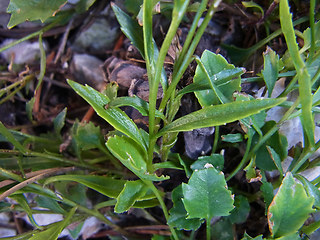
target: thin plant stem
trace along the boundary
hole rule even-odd
[[[155,116],[156,104],[158,88],[165,59],[173,39],[175,36],[178,28],[187,8],[189,4],[189,0],[185,0],[180,9],[175,6],[172,14],[172,20],[169,28],[163,43],[160,50],[158,58],[156,62],[155,69],[155,75],[151,82],[149,81],[150,88],[149,97],[149,138],[148,161],[147,166],[151,166],[153,158],[153,151],[156,140],[154,137],[156,128],[155,123]],[[149,72],[153,69],[148,68]],[[150,76],[152,72],[147,75]],[[143,27],[145,28],[146,23]]]
[[[151,181],[146,180],[142,179],[143,182],[148,186],[149,186],[152,191],[155,195],[159,202],[165,217],[165,218],[168,223],[169,216],[167,208],[163,200],[163,199],[158,190]],[[173,227],[169,226],[171,232],[173,237],[175,240],[179,240],[179,239],[175,230]]]
[[[226,179],[228,181],[233,177],[237,174],[236,173],[242,169],[249,159],[251,159],[252,155],[264,144],[275,132],[279,130],[280,126],[284,121],[288,120],[293,112],[299,104],[300,102],[300,98],[298,97],[294,103],[283,116],[278,123],[274,126],[261,138],[260,139],[257,144],[255,144],[251,151],[247,153],[248,149],[249,149],[248,146],[247,147],[246,152],[244,156],[241,161],[237,167]],[[249,143],[250,138],[249,137],[247,145],[249,144],[251,145],[251,143],[252,139]]]
[[[38,36],[40,34],[45,32],[49,30],[55,26],[60,22],[61,18],[60,17],[57,21],[53,22],[45,27],[38,31],[28,35],[9,44],[1,48],[0,47],[0,52],[4,51],[20,43],[33,38]]]
[[[219,126],[216,126],[215,129],[214,140],[212,149],[212,153],[215,153],[216,152],[219,140],[220,135],[219,131],[220,133],[219,129],[220,130]]]
[[[207,240],[211,240],[211,220],[210,219],[206,219],[206,238]]]

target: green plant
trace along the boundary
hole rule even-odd
[[[144,0],[142,7],[142,26],[118,7],[112,6],[123,32],[137,48],[146,62],[149,85],[149,103],[136,97],[117,97],[109,92],[101,93],[90,87],[68,80],[69,85],[94,108],[97,114],[109,123],[116,131],[109,133],[106,142],[101,134],[100,129],[92,124],[83,125],[76,122],[71,130],[73,139],[73,150],[78,160],[71,161],[58,155],[58,148],[41,152],[37,146],[45,140],[7,129],[0,123],[1,138],[12,143],[16,149],[0,151],[2,164],[9,155],[17,160],[17,166],[23,174],[27,163],[33,168],[48,168],[35,164],[38,158],[46,159],[55,167],[62,168],[38,174],[38,178],[23,178],[9,171],[7,166],[1,169],[1,178],[12,179],[20,183],[12,187],[8,186],[2,191],[1,199],[8,196],[15,199],[32,220],[32,212],[22,193],[33,192],[43,197],[46,207],[53,212],[61,211],[66,217],[64,221],[29,234],[40,237],[48,236],[54,232],[56,238],[69,221],[82,219],[89,215],[93,215],[105,222],[121,233],[127,235],[127,233],[103,216],[99,211],[103,206],[114,206],[114,211],[118,213],[126,212],[132,207],[145,208],[160,205],[174,239],[183,239],[187,237],[182,230],[190,230],[194,233],[205,220],[207,240],[212,238],[211,222],[214,216],[222,218],[215,226],[230,229],[233,224],[244,222],[248,212],[248,199],[260,196],[242,196],[237,189],[228,187],[227,182],[244,168],[248,181],[260,180],[262,184],[260,193],[264,198],[270,233],[269,239],[299,239],[302,234],[310,234],[318,228],[320,221],[307,226],[302,227],[306,219],[319,208],[320,193],[317,187],[319,177],[312,183],[298,174],[303,170],[318,165],[318,159],[309,163],[309,158],[320,146],[320,141],[315,142],[314,113],[318,113],[319,91],[318,86],[320,53],[319,42],[320,24],[314,20],[314,14],[310,14],[310,27],[303,34],[305,45],[299,50],[297,45],[292,21],[287,0],[281,0],[279,14],[282,32],[287,42],[289,59],[281,58],[270,48],[264,53],[264,67],[260,76],[264,81],[268,91],[268,98],[256,99],[252,96],[240,94],[241,88],[241,76],[245,70],[228,63],[222,56],[205,50],[201,57],[193,56],[201,37],[220,2],[203,0],[199,4],[185,42],[174,63],[171,82],[168,80],[164,68],[165,58],[179,26],[188,9],[190,1],[174,0],[172,9],[171,24],[159,50],[153,38],[152,27],[155,1]],[[222,154],[214,154],[201,158],[190,164],[179,155],[169,152],[180,132],[207,127],[216,126],[216,136],[219,136],[218,126],[239,120],[244,129],[243,135],[230,134],[225,137],[225,142],[232,143],[242,142],[246,139],[246,149],[241,161],[235,169],[225,177],[221,171],[224,165],[224,158]],[[73,181],[90,188],[110,198],[90,209],[84,206],[76,195],[70,199],[63,192],[58,196],[46,186],[52,184],[59,189],[59,181]],[[288,169],[284,171],[282,163],[288,155],[286,138],[278,132],[281,124],[297,116],[301,118],[304,136],[304,146],[301,152],[297,151]],[[189,179],[188,183],[182,183],[172,191],[173,206],[169,212],[164,200],[165,193],[153,183],[167,180],[170,177],[159,174],[166,168],[170,168],[183,170]],[[195,93],[202,109],[178,118],[176,116],[180,106],[181,98],[187,93]],[[149,116],[149,127],[148,132],[141,129],[118,107],[129,106],[136,108],[141,114]],[[295,69],[292,80],[277,98],[270,98],[279,77],[287,74],[292,64]],[[179,90],[176,86],[192,61],[196,61],[197,65],[193,83]],[[288,109],[279,122],[265,121],[267,109],[278,106]],[[54,141],[61,143],[60,131],[64,126],[65,110],[54,121],[55,130]],[[85,175],[82,171],[69,173],[68,165],[114,175],[114,177],[101,176],[97,174]],[[266,180],[266,171],[277,170],[280,174],[278,181],[272,184]],[[120,177],[122,169],[118,161],[133,173],[134,180]],[[95,164],[106,159],[110,160],[113,166],[112,170],[98,168]],[[294,101],[289,101],[285,97],[296,88],[299,92],[299,97]],[[163,90],[163,97],[158,108],[156,103],[159,84]],[[17,11],[13,16],[10,27],[17,23]],[[243,239],[263,239],[262,236],[252,238],[246,233]],[[310,13],[314,13],[315,1],[311,1]],[[59,169],[65,175],[48,177],[55,174]],[[28,142],[34,143],[31,151],[27,146]],[[199,26],[200,17],[206,12],[205,17]],[[45,177],[40,185],[32,184]],[[273,190],[278,187],[278,192],[274,197]],[[83,213],[76,215],[76,209]],[[161,145],[156,144],[161,138]],[[9,209],[6,204],[2,209]],[[62,201],[62,207],[57,203]],[[297,182],[295,176],[301,183]]]

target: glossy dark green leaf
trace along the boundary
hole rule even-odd
[[[236,234],[233,225],[228,218],[222,218],[212,226],[212,235],[211,239],[220,240],[234,240]]]
[[[243,135],[240,133],[235,133],[237,134],[232,134],[222,135],[221,137],[222,141],[231,143],[235,143],[242,142],[243,140]]]
[[[149,114],[149,103],[140,98],[136,96],[132,96],[134,97],[122,97],[116,98],[109,103],[108,106],[109,107],[115,107],[130,106],[136,109],[144,116],[148,116]],[[157,110],[156,111],[156,117],[163,119],[165,118],[163,114]]]
[[[20,23],[27,21],[41,20],[43,22],[49,18],[49,17],[54,16],[57,11],[68,1],[66,0],[35,0],[31,1],[19,0],[11,0],[8,7],[7,12],[12,14],[10,20],[8,24],[8,28],[11,28]]]
[[[320,209],[320,190],[314,185],[304,177],[300,175],[297,175],[296,178],[300,181],[301,181],[308,195],[308,196],[313,197],[315,201],[314,202],[314,207],[317,207],[315,208]]]
[[[60,133],[63,127],[64,127],[66,114],[67,112],[67,108],[63,108],[65,109],[59,113],[54,119],[54,121],[53,119],[54,129],[57,135],[60,135]]]
[[[269,228],[273,238],[277,238],[282,237],[296,233],[314,210],[312,207],[314,202],[313,197],[308,197],[306,192],[301,184],[296,182],[290,172],[288,172],[283,180],[281,185],[278,191],[269,207],[268,212],[268,220]]]
[[[121,163],[134,173],[137,176],[142,179],[154,181],[161,181],[169,178],[164,176],[158,177],[156,174],[148,172],[147,169],[146,159],[147,157],[144,151],[131,139],[125,136],[115,136],[109,138],[106,144],[111,153],[117,158],[121,161]]]
[[[279,62],[279,56],[269,47],[268,46],[266,50],[263,54],[264,60],[264,68],[262,71],[262,75],[268,90],[268,96],[271,97],[272,92],[276,82],[278,78],[278,74],[280,69]]]
[[[227,100],[232,101],[233,99],[233,93],[236,91],[240,91],[240,83],[241,81],[240,76],[243,72],[243,69],[237,68],[230,64],[220,55],[215,54],[207,50],[203,52],[201,57],[201,61],[206,72],[199,66],[197,67],[196,72],[194,78],[194,83],[208,81],[206,73],[210,79],[209,86],[215,86],[216,90],[210,89],[211,90],[199,91],[195,92],[195,94],[198,99],[201,106],[208,106],[217,104],[221,103],[219,99],[222,97],[219,93],[221,93]]]
[[[48,184],[53,182],[62,181],[74,181],[84,185],[106,196],[113,198],[117,198],[123,188],[126,181],[124,180],[119,180],[108,177],[91,175],[59,175],[61,176],[56,176],[48,178],[45,182],[45,184]]]
[[[92,106],[98,115],[104,119],[116,129],[133,139],[145,149],[146,147],[138,129],[134,122],[122,111],[119,109],[105,109],[105,106],[111,101],[106,96],[100,93],[91,87],[89,86],[84,86],[73,81],[68,80],[69,85],[83,98]]]
[[[260,235],[254,238],[249,236],[247,233],[245,233],[243,238],[240,240],[263,240],[263,239],[262,235]]]
[[[49,226],[49,228],[43,231],[33,234],[33,236],[28,240],[45,240],[43,239],[50,240],[54,240],[58,239],[59,236],[64,228],[66,228],[70,222],[73,215],[75,214],[76,208],[72,208],[68,214],[64,219],[64,220],[53,224]]]
[[[227,188],[226,182],[223,173],[218,171],[213,167],[208,166],[208,168],[194,171],[189,180],[188,184],[182,183],[183,197],[183,202],[186,209],[188,213],[188,218],[196,218],[205,219],[209,221],[215,216],[226,216],[230,215],[230,211],[234,208],[233,203],[234,202],[233,197],[231,193]]]
[[[206,107],[202,109],[181,117],[169,124],[161,130],[157,135],[160,136],[167,132],[171,132],[190,131],[194,129],[213,126],[217,126],[232,122],[249,116],[255,114],[256,114],[265,109],[273,107],[281,103],[286,99],[281,98],[279,99],[261,99],[246,101],[238,101],[225,104],[218,105]]]
[[[114,12],[121,27],[121,30],[139,51],[142,56],[144,57],[144,51],[143,34],[142,27],[137,23],[139,22],[135,21],[118,7],[118,6],[112,3],[111,6]]]
[[[273,187],[271,183],[266,181],[263,178],[262,181],[262,187],[261,185],[260,189],[262,193],[265,204],[265,212],[267,213],[268,208],[272,201],[274,197]]]
[[[279,154],[272,148],[270,146],[266,146],[267,149],[271,158],[275,164],[281,175],[283,175],[283,173],[284,173],[282,168],[281,161]]]
[[[201,225],[203,221],[199,218],[187,218],[187,212],[182,201],[183,195],[182,189],[182,185],[177,186],[172,192],[172,195],[173,207],[170,209],[169,214],[168,224],[172,227],[174,227],[178,229],[191,230],[197,230]]]
[[[230,217],[229,215],[228,218],[231,222],[235,224],[239,224],[245,222],[250,212],[250,207],[249,202],[247,198],[241,195],[235,197],[234,204],[235,208],[231,211]]]
[[[222,171],[224,166],[224,157],[220,154],[212,154],[209,156],[202,156],[197,159],[190,167],[193,171],[196,170],[204,169],[206,168],[206,164],[210,164],[216,168],[217,170]]]
[[[136,180],[138,181],[127,181],[123,189],[117,198],[117,202],[114,209],[115,212],[120,213],[128,211],[135,203],[137,201],[143,197],[145,195],[149,188],[147,185],[140,180]]]
[[[286,137],[277,131],[257,150],[256,155],[256,165],[261,169],[270,171],[278,169],[274,161],[275,160],[276,160],[278,165],[282,165],[279,163],[279,159],[272,159],[270,154],[267,149],[267,146],[271,147],[278,155],[280,159],[281,162],[286,158],[288,154],[287,147],[288,145]],[[266,124],[262,127],[261,131],[265,134],[274,126],[277,124],[273,121],[269,121],[265,123]],[[260,136],[255,135],[253,139],[253,145],[257,142],[259,141]]]

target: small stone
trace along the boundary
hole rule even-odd
[[[85,84],[87,84],[93,87],[98,90],[102,89],[104,85],[104,73],[101,67],[103,63],[101,60],[93,56],[86,54],[75,54],[73,57],[71,65],[71,71],[74,76],[78,82]]]
[[[212,150],[213,140],[214,127],[206,127],[208,128],[194,129],[193,131],[183,132],[185,144],[185,153],[189,158],[193,159],[197,159],[200,155],[204,155],[209,153]]]
[[[35,64],[36,61],[40,59],[40,51],[39,44],[36,40],[36,42],[24,41],[2,52],[1,51],[1,55],[9,64],[13,59],[13,63],[18,65],[27,64]],[[15,39],[6,39],[0,46],[1,47],[3,47],[15,41]],[[43,44],[45,50],[47,49],[47,45],[44,41]]]
[[[119,26],[112,26],[109,21],[103,18],[99,18],[87,29],[79,34],[73,45],[74,50],[81,52],[87,52],[95,54],[100,54],[112,49],[113,49],[115,40],[117,39],[120,32]]]

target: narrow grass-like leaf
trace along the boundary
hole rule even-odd
[[[269,207],[268,212],[268,220],[269,228],[273,238],[277,238],[282,237],[296,233],[298,231],[305,221],[314,210],[312,208],[314,201],[313,197],[308,197],[306,192],[301,184],[296,182],[290,172],[288,172],[283,180],[281,185],[277,193]]]
[[[305,136],[304,141],[306,147],[314,147],[315,143],[314,134],[314,128],[315,130],[314,122],[312,114],[312,102],[311,79],[306,67],[305,63],[299,53],[299,51],[295,36],[295,34],[292,21],[292,17],[289,9],[288,0],[280,0],[280,4],[279,8],[281,28],[285,37],[290,55],[298,76],[299,89],[299,93],[302,110],[302,116],[301,118]]]
[[[139,145],[146,149],[144,142],[139,130],[135,124],[124,112],[119,109],[105,109],[105,106],[110,102],[109,98],[89,86],[84,86],[73,81],[68,80],[69,85],[83,98],[92,106],[99,116],[100,116],[104,119],[116,129],[125,134],[136,141]]]
[[[251,115],[256,114],[265,109],[273,107],[285,101],[285,98],[278,99],[261,99],[246,101],[238,101],[225,104],[218,105],[206,107],[200,110],[194,112],[190,114],[184,116],[176,120],[169,124],[165,127],[158,133],[158,137],[168,132],[190,131],[194,129],[222,125],[228,123],[247,117]]]
[[[59,236],[64,228],[66,228],[70,222],[70,221],[72,217],[75,213],[77,208],[75,207],[70,210],[70,211],[63,221],[61,221],[57,223],[52,224],[49,228],[41,232],[37,233],[36,233],[28,240],[44,240],[42,239],[50,240],[54,240],[58,239]]]
[[[118,21],[121,26],[121,30],[139,51],[140,53],[143,57],[143,59],[145,55],[144,53],[144,49],[143,34],[142,27],[139,25],[137,21],[135,21],[118,7],[116,4],[112,3],[111,2],[111,6],[116,16]]]
[[[1,121],[0,122],[0,131],[1,135],[3,135],[6,139],[9,142],[14,145],[14,147],[22,153],[26,153],[26,149],[18,142],[10,131],[5,127]]]
[[[35,221],[33,217],[32,211],[26,198],[23,194],[19,193],[20,194],[14,194],[9,197],[13,199],[22,207],[22,208],[27,214],[29,219],[34,226],[38,228],[41,228]]]
[[[113,107],[131,106],[132,107],[136,109],[144,116],[149,116],[149,103],[140,98],[136,96],[132,96],[134,97],[120,97],[116,98],[109,103],[108,106],[112,108]],[[163,114],[157,110],[156,109],[155,116],[160,118],[163,119],[165,118]]]
[[[58,181],[74,181],[84,185],[104,195],[113,198],[117,198],[120,193],[126,182],[125,180],[119,180],[108,177],[101,176],[87,175],[59,175],[61,176],[57,176],[51,177],[46,180],[44,184],[47,184],[52,183]]]
[[[218,172],[214,167],[208,167],[207,169],[203,169],[196,171],[194,171],[189,180],[188,184],[182,183],[183,197],[183,202],[186,209],[188,213],[188,218],[196,218],[205,219],[209,221],[215,216],[228,216],[233,208],[233,198],[230,191],[226,189],[226,182],[224,176],[222,172]]]

